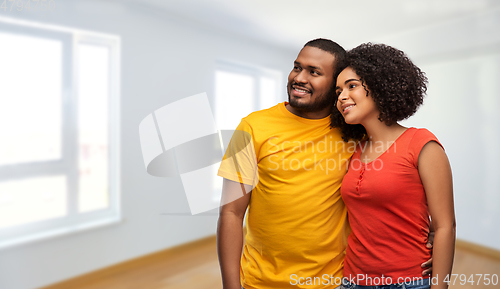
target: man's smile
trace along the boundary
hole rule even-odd
[[[306,96],[306,95],[311,93],[312,92],[308,89],[302,86],[294,85],[292,85],[292,92],[294,96],[298,97],[302,97]]]

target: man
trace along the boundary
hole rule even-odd
[[[341,284],[343,262],[349,229],[346,209],[340,195],[340,186],[347,167],[347,162],[354,150],[354,143],[343,143],[339,130],[330,128],[330,112],[334,101],[337,65],[344,58],[345,50],[335,42],[323,38],[307,42],[295,60],[293,69],[290,73],[287,86],[289,101],[265,110],[254,112],[242,120],[231,140],[219,170],[219,176],[223,177],[223,205],[220,211],[217,235],[218,250],[224,289],[333,288]],[[243,243],[243,220],[248,207],[246,223],[247,232]]]

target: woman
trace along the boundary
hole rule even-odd
[[[401,51],[386,45],[366,43],[348,51],[346,61],[340,68],[344,68],[338,76],[336,91],[338,97],[336,107],[332,113],[332,126],[340,128],[345,141],[353,140],[360,141],[350,163],[342,184],[341,193],[347,208],[352,232],[349,237],[344,266],[344,288],[361,288],[365,286],[388,285],[405,288],[447,288],[446,278],[451,272],[454,252],[455,224],[451,168],[443,148],[435,136],[426,129],[408,128],[397,123],[413,115],[422,103],[426,90],[427,79],[422,71]],[[433,279],[421,275],[421,264],[431,257],[431,251],[425,247],[430,225],[429,213],[435,230],[433,250]]]

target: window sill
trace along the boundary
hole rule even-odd
[[[47,240],[83,232],[91,230],[119,224],[124,222],[124,219],[118,216],[114,216],[96,221],[79,224],[51,230],[40,233],[37,233],[21,237],[4,240],[0,240],[0,250],[3,250],[19,246]]]

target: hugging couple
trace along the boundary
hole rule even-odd
[[[452,176],[448,159],[438,139],[429,130],[403,126],[398,123],[414,114],[422,103],[427,87],[427,77],[402,51],[383,44],[365,43],[347,52],[335,42],[325,39],[315,39],[306,43],[295,60],[288,78],[288,101],[267,109],[255,112],[242,119],[232,138],[218,172],[223,179],[222,205],[220,209],[217,233],[217,246],[224,289],[337,288],[358,289],[381,288],[433,289],[448,288],[444,278],[451,273],[454,253],[455,229]],[[320,151],[314,145],[326,140],[332,144]],[[336,160],[334,170],[327,166],[329,160]],[[276,168],[276,163],[289,165]],[[243,221],[247,231],[243,235]]]

